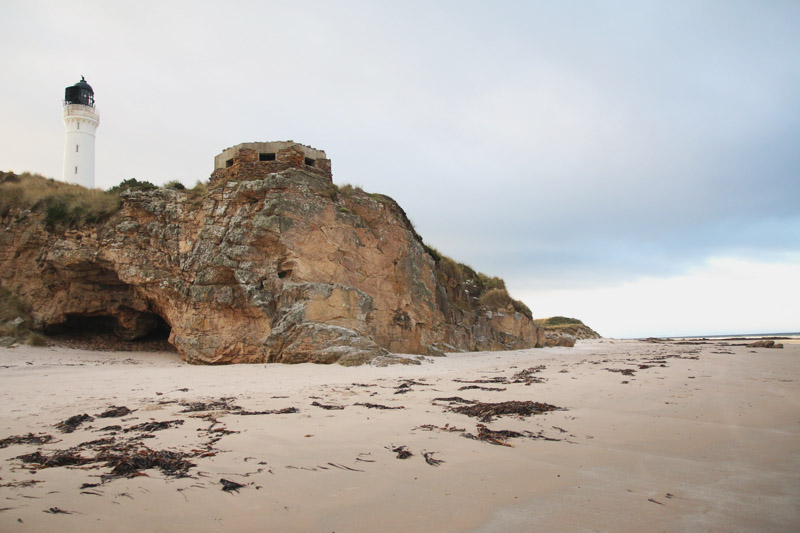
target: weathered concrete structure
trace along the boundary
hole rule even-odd
[[[214,171],[210,178],[211,184],[232,180],[239,181],[248,180],[293,168],[300,169],[332,181],[331,164],[324,151],[291,141],[255,142],[243,143],[228,148],[214,158]]]

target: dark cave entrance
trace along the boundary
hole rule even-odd
[[[125,351],[157,351],[176,352],[175,348],[168,341],[172,329],[162,317],[155,313],[137,313],[135,322],[138,327],[134,329],[122,327],[115,316],[105,315],[68,314],[64,322],[46,327],[45,334],[57,344],[71,347],[92,350]]]

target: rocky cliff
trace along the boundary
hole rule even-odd
[[[264,175],[243,173],[238,167],[213,174],[207,191],[159,189],[122,191],[116,204],[93,213],[83,197],[109,194],[37,178],[1,175],[0,284],[29,307],[35,327],[47,332],[59,327],[111,327],[122,338],[144,337],[157,328],[168,328],[170,341],[190,363],[305,362],[359,364],[389,352],[434,355],[449,351],[513,349],[540,346],[547,341],[524,306],[510,299],[501,281],[478,274],[425,246],[402,210],[392,199],[350,187],[340,188],[317,173],[294,168]]]
[[[546,318],[538,319],[533,320],[535,326],[539,328],[538,334],[541,339],[543,344],[556,346],[560,345],[565,346],[573,346],[575,340],[594,339],[598,339],[603,337],[578,319],[559,316]]]

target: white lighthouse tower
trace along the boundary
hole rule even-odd
[[[65,96],[63,104],[63,119],[66,127],[65,142],[62,176],[62,181],[78,184],[88,188],[94,188],[95,133],[99,123],[99,115],[94,103],[94,91],[81,75],[81,81],[65,89]]]

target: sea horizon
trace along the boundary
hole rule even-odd
[[[755,333],[751,332],[747,333],[703,334],[677,335],[657,335],[642,337],[626,337],[625,340],[639,340],[648,338],[669,339],[697,339],[712,338],[716,339],[739,338],[744,338],[779,337],[787,339],[800,339],[800,331],[792,332],[765,332]]]

